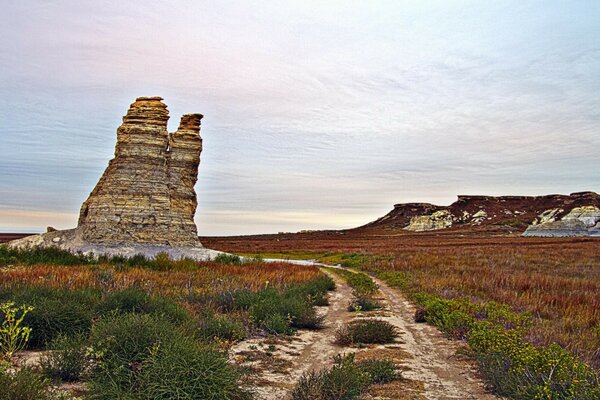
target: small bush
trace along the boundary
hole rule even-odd
[[[50,351],[43,356],[40,362],[44,375],[53,380],[57,380],[67,382],[76,381],[82,378],[82,377],[90,365],[90,361],[88,357],[87,344],[85,338],[81,335],[73,337],[60,336],[51,342],[49,346]]]
[[[371,299],[367,297],[357,297],[348,307],[348,311],[352,312],[365,311],[365,312],[377,310],[382,308],[381,304],[375,300]]]
[[[91,256],[87,256],[80,253],[74,254],[56,247],[42,248],[38,247],[23,249],[17,249],[2,245],[0,248],[0,266],[12,264],[24,264],[28,265],[39,264],[64,265],[68,266],[75,265],[85,265],[94,264],[96,260]]]
[[[114,314],[99,320],[95,325],[90,337],[90,342],[94,353],[98,355],[97,363],[90,384],[93,399],[102,399],[129,398],[127,394],[134,389],[136,382],[136,377],[143,362],[148,356],[149,352],[158,342],[165,341],[177,332],[174,326],[165,320],[149,314]]]
[[[220,253],[215,257],[213,261],[223,264],[229,264],[240,265],[242,264],[242,260],[239,256],[232,254],[224,253]]]
[[[367,344],[377,344],[392,343],[398,334],[395,327],[386,321],[375,319],[355,320],[340,328],[336,332],[336,343],[340,345]]]
[[[49,384],[48,380],[35,373],[30,369],[24,368],[13,374],[6,371],[0,366],[0,399],[5,400],[48,400],[53,399],[48,390]]]
[[[28,312],[32,311],[32,307],[23,305],[16,307],[13,301],[12,302],[0,303],[0,363],[4,360],[9,361],[16,352],[22,350],[28,342],[31,331],[29,327],[23,325],[23,321]]]
[[[92,332],[91,339],[94,350],[98,355],[97,366],[90,382],[90,398],[95,399],[172,399],[177,398],[194,399],[237,399],[245,394],[238,389],[237,383],[239,376],[238,371],[228,364],[226,356],[206,346],[202,346],[175,328],[170,322],[150,314],[115,314],[98,322]]]
[[[389,360],[377,360],[371,359],[358,362],[357,365],[359,369],[369,374],[371,378],[372,383],[381,384],[388,383],[394,380],[398,377],[395,364]]]
[[[343,356],[338,354],[334,359],[334,365],[331,369],[318,372],[312,371],[303,375],[299,380],[292,393],[292,400],[351,400],[358,399],[368,388],[372,383],[386,383],[396,378],[394,363],[387,360],[375,361],[364,361],[360,363],[355,363],[353,354]]]

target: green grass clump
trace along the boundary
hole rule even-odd
[[[216,256],[213,260],[213,261],[218,263],[232,265],[230,264],[237,265],[241,265],[243,262],[241,257],[235,254],[221,253]]]
[[[243,340],[247,335],[246,329],[242,321],[236,320],[227,315],[217,315],[213,312],[207,311],[200,316],[198,324],[198,335],[203,341],[220,340],[225,340],[231,342],[237,342]]]
[[[186,399],[225,400],[232,399],[249,398],[249,394],[239,389],[238,382],[241,373],[227,361],[226,355],[209,347],[203,346],[184,336],[176,335],[166,341],[158,343],[151,349],[148,358],[142,363],[137,381],[140,398],[157,400]]]
[[[95,263],[94,257],[85,255],[81,253],[72,253],[55,247],[43,248],[32,248],[20,249],[8,247],[7,245],[0,245],[0,267],[5,265],[20,264],[32,265],[35,264],[45,264],[71,266],[74,265],[87,265]]]
[[[0,294],[3,298],[7,297],[19,304],[27,304],[33,306],[33,310],[26,315],[23,324],[31,328],[31,332],[27,348],[42,348],[53,340],[62,335],[72,336],[81,333],[89,333],[94,315],[94,308],[100,298],[100,291],[93,289],[83,289],[73,290],[26,286],[7,290]]]
[[[21,369],[15,373],[9,373],[4,366],[0,365],[0,400],[50,400],[55,397],[48,390],[50,384],[49,380],[37,374],[28,368]]]
[[[100,315],[106,315],[110,313],[127,313],[150,314],[158,315],[171,321],[180,323],[189,319],[188,313],[180,306],[175,302],[167,298],[158,296],[151,296],[144,290],[138,287],[133,286],[123,290],[109,293],[104,299],[96,308],[96,312]]]
[[[87,371],[90,366],[90,359],[88,353],[86,337],[79,335],[74,337],[60,336],[51,342],[48,347],[49,351],[42,356],[40,364],[44,375],[53,380],[57,381],[70,382],[80,380]]]
[[[392,361],[384,359],[381,360],[369,359],[357,363],[358,368],[363,371],[370,375],[372,383],[379,384],[389,383],[398,378],[398,374],[396,371],[396,366]]]
[[[329,277],[323,276],[306,283],[291,286],[282,291],[278,291],[274,288],[266,288],[257,292],[242,290],[230,294],[222,300],[222,305],[234,310],[248,311],[251,320],[255,326],[272,334],[291,334],[296,328],[321,329],[323,318],[318,315],[314,306],[326,302],[325,293],[336,286]]]
[[[101,320],[95,325],[91,335],[91,342],[94,353],[98,355],[95,370],[90,382],[90,399],[140,399],[144,398],[161,399],[183,398],[222,399],[236,399],[245,394],[238,387],[239,372],[227,362],[226,355],[196,341],[174,326],[171,322],[152,314],[114,314]]]
[[[345,346],[359,344],[380,344],[391,343],[398,335],[396,328],[386,321],[375,319],[362,319],[353,321],[346,325],[339,328],[335,334],[337,344]]]
[[[292,393],[292,400],[352,400],[357,399],[366,392],[370,385],[377,383],[387,383],[396,378],[395,365],[389,360],[355,362],[353,354],[339,355],[334,358],[334,365],[331,369],[318,372],[312,371],[303,375],[298,382]]]

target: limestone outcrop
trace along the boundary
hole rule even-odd
[[[82,205],[78,225],[84,241],[99,244],[141,244],[194,245],[198,242],[196,226],[193,219],[197,204],[194,186],[196,182],[202,144],[199,133],[201,114],[189,114],[183,116],[178,130],[174,133],[167,133],[167,122],[169,118],[167,107],[160,97],[140,97],[131,106],[117,132],[115,155],[89,197]]]
[[[445,230],[477,233],[488,232],[496,234],[521,233],[527,230],[526,235],[573,236],[573,235],[586,236],[596,235],[592,222],[596,225],[594,208],[600,208],[600,196],[593,191],[571,193],[567,195],[554,194],[543,196],[499,196],[459,195],[457,201],[447,206],[440,206],[427,203],[410,203],[396,204],[393,210],[384,216],[370,223],[355,229],[362,230],[393,232],[411,231],[416,232]],[[546,225],[555,221],[556,225]],[[542,229],[543,225],[550,229]],[[587,224],[585,228],[580,224]]]
[[[203,259],[206,252],[200,245],[194,218],[197,202],[194,186],[197,180],[202,142],[199,132],[202,114],[186,114],[181,117],[179,128],[173,134],[167,131],[169,112],[161,97],[139,97],[130,107],[117,131],[117,140],[114,156],[95,187],[81,207],[77,229],[50,232],[10,242],[12,246],[55,246],[74,251],[132,255],[139,253],[151,256],[160,251],[166,251],[176,256],[190,256]]]
[[[441,210],[433,213],[429,215],[418,216],[411,218],[410,222],[408,226],[403,229],[419,232],[443,229],[452,226],[453,220],[452,216],[448,210]]]
[[[554,217],[557,215],[557,209],[548,210],[541,214],[526,230],[522,235],[526,236],[555,237],[586,236],[600,236],[600,208],[593,206],[584,206],[574,208],[567,214],[558,219]]]

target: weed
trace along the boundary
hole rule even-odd
[[[22,325],[24,319],[27,313],[31,311],[33,307],[24,305],[16,307],[14,302],[8,302],[0,304],[0,362],[4,360],[9,361],[16,352],[24,348],[28,341],[31,331],[29,327]]]
[[[242,322],[234,319],[226,315],[216,315],[209,310],[201,315],[198,325],[198,335],[201,339],[210,341],[215,339],[224,340],[231,342],[237,342],[243,340],[246,336],[246,330]]]
[[[346,355],[338,355],[334,357],[334,365],[331,369],[318,372],[311,371],[302,375],[292,393],[292,400],[351,400],[358,399],[368,388],[372,383],[386,383],[396,378],[395,365],[387,360],[355,362],[353,353]]]

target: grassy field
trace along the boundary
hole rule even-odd
[[[68,399],[74,393],[49,390],[51,382],[60,389],[61,383],[74,382],[79,391],[89,399],[154,398],[250,399],[252,395],[240,386],[243,371],[228,362],[227,351],[231,345],[253,334],[288,335],[300,328],[309,329],[319,328],[321,321],[314,306],[326,303],[325,293],[335,287],[333,281],[316,268],[255,261],[243,263],[237,257],[224,257],[212,262],[172,261],[162,255],[157,260],[117,258],[96,260],[85,257],[68,255],[59,251],[16,252],[1,247],[0,260],[0,389],[0,399]],[[41,362],[33,368],[16,368],[21,353],[11,354],[14,341],[20,342],[34,354],[42,354]]]
[[[293,254],[309,259],[325,260],[368,272],[403,291],[421,308],[426,320],[434,324],[451,336],[471,342],[474,351],[516,353],[512,359],[481,360],[483,370],[488,366],[491,383],[500,386],[538,384],[529,382],[507,382],[491,375],[501,367],[489,367],[494,363],[545,363],[557,358],[564,359],[566,386],[579,379],[586,379],[597,387],[597,375],[586,372],[576,376],[569,373],[586,364],[598,372],[600,365],[600,239],[531,239],[516,237],[453,237],[428,234],[407,236],[384,236],[339,235],[320,233],[311,234],[253,237],[244,241],[239,238],[223,238],[203,241],[214,248],[251,254],[278,252],[285,259],[287,249]],[[482,345],[482,337],[491,332],[502,336],[487,337],[490,341],[511,343],[500,349]],[[514,392],[502,394],[524,399]],[[521,349],[523,359],[514,358]],[[597,396],[599,392],[595,391],[589,396]],[[527,368],[538,368],[527,364]]]

